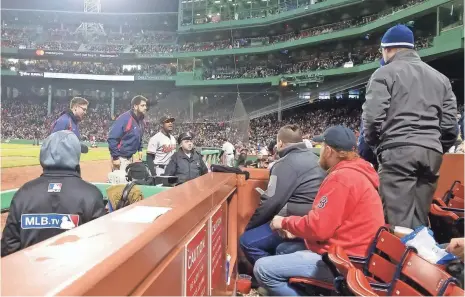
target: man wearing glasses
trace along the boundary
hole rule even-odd
[[[60,116],[52,125],[50,134],[58,131],[67,130],[71,131],[81,140],[78,124],[81,120],[82,121],[87,112],[89,102],[85,99],[80,97],[74,97],[70,103],[70,110],[61,112]]]

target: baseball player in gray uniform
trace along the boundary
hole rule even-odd
[[[160,131],[150,138],[148,145],[147,152],[147,163],[153,177],[154,176],[160,176],[164,174],[165,168],[170,161],[173,154],[175,153],[177,144],[175,137],[171,134],[173,130],[173,122],[176,120],[172,117],[164,116],[160,120],[160,124],[161,126]]]

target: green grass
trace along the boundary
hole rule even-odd
[[[23,166],[40,165],[39,157],[40,151],[40,147],[27,144],[12,144],[2,143],[0,146],[1,168],[19,167]],[[101,148],[89,148],[89,154],[81,154],[81,161],[109,160],[110,158],[109,152],[108,148],[103,147]]]

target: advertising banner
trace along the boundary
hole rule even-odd
[[[136,57],[134,53],[105,53],[91,52],[69,51],[54,50],[32,49],[18,49],[18,55],[22,58],[41,58],[39,57],[48,58],[62,58],[93,59],[127,59]]]
[[[44,73],[40,72],[31,72],[23,71],[19,71],[16,73],[20,76],[31,77],[44,77]]]
[[[104,75],[84,74],[62,73],[57,73],[45,72],[44,74],[43,72],[43,77],[47,78],[64,79],[75,79],[88,80],[109,81],[134,81],[134,76],[132,75]]]
[[[139,80],[154,81],[166,81],[175,80],[175,77],[173,76],[154,75],[140,75],[136,74],[135,76],[135,80]]]

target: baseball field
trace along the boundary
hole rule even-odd
[[[1,143],[0,147],[1,169],[1,191],[18,188],[26,182],[39,176],[42,172],[39,159],[40,147],[29,144],[19,144]],[[89,148],[89,154],[81,154],[81,170],[82,176],[86,181],[93,182],[106,182],[107,176],[111,169],[109,153],[108,148],[103,147],[97,148]]]
[[[27,144],[16,144],[2,143],[0,147],[1,168],[6,168],[26,166],[36,165],[40,165],[39,160],[40,147]],[[109,159],[109,155],[108,148],[90,148],[88,154],[81,154],[81,161],[86,162],[86,161],[107,160]]]

